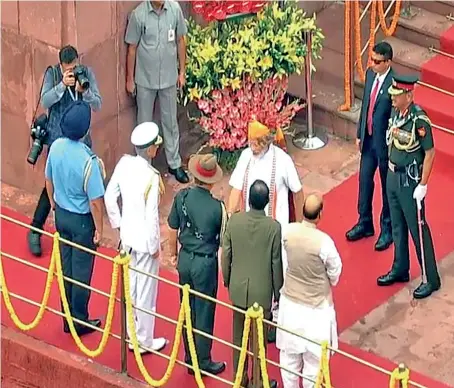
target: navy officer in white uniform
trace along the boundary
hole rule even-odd
[[[131,252],[131,266],[149,274],[157,276],[159,272],[160,240],[159,207],[160,198],[164,193],[164,185],[159,172],[151,164],[162,142],[157,124],[151,122],[145,122],[135,127],[130,139],[136,150],[136,156],[124,155],[118,163],[106,190],[105,200],[108,216],[112,227],[119,230],[121,242],[124,249]],[[156,312],[156,304],[158,288],[158,283],[157,279],[135,271],[129,270],[131,297],[133,305],[147,311]],[[136,334],[142,354],[147,353],[146,349],[161,350],[167,343],[166,338],[154,338],[155,317],[148,313],[135,309],[134,314]],[[118,205],[118,199],[121,195],[122,211]],[[128,327],[128,332],[130,339],[132,328]]]

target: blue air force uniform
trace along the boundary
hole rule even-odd
[[[62,238],[90,249],[95,250],[96,246],[94,239],[96,228],[91,211],[90,202],[104,198],[104,182],[103,178],[104,170],[101,160],[83,142],[84,137],[88,134],[91,118],[91,111],[89,105],[82,101],[76,101],[67,108],[63,114],[61,121],[63,137],[55,141],[49,152],[45,171],[46,179],[46,184],[50,190],[55,208],[55,221],[57,230]],[[63,274],[79,282],[89,285],[92,277],[94,261],[94,255],[62,243],[60,244]],[[100,320],[89,320],[88,305],[91,291],[65,281],[65,290],[72,316],[95,326],[100,326]],[[76,329],[81,335],[93,330],[84,326],[76,324]],[[64,320],[64,331],[69,332],[67,322]]]

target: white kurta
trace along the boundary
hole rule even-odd
[[[336,317],[334,306],[326,299],[320,307],[315,307],[295,302],[281,295],[279,307],[278,325],[318,342],[328,341],[336,350],[338,346],[338,339]],[[277,329],[276,340],[276,347],[281,350],[280,357],[280,364],[295,371],[315,380],[318,373],[322,347],[283,331]],[[327,234],[322,244],[319,256],[326,268],[327,275],[332,286],[337,285],[342,269],[342,262],[339,254],[332,239]],[[299,388],[299,377],[281,369],[284,388]],[[315,385],[310,381],[305,380],[303,384],[304,388],[311,388]]]
[[[113,175],[107,187],[104,199],[110,223],[113,228],[120,228],[120,238],[125,249],[131,249],[131,266],[148,273],[159,275],[159,261],[151,256],[160,250],[160,231],[158,206],[160,194],[159,190],[160,182],[160,175],[146,160],[139,156],[124,155],[120,160],[115,168]],[[156,311],[158,280],[131,270],[130,275],[131,298],[134,305],[149,311]],[[135,317],[136,333],[139,342],[142,346],[153,348],[155,316],[136,310],[134,312]],[[118,199],[121,195],[122,202],[122,212],[119,208]]]
[[[273,167],[273,154],[275,154],[276,162],[275,170],[276,174],[275,181],[277,198],[276,203],[276,220],[280,222],[283,227],[289,223],[289,213],[288,190],[290,190],[294,193],[298,192],[303,188],[295,166],[290,155],[280,148],[271,144],[266,153],[259,156],[254,156],[250,147],[244,150],[241,155],[229,181],[230,186],[238,190],[242,190],[246,176],[247,169],[249,164],[249,171],[247,179],[247,186],[246,211],[249,211],[249,189],[256,179],[263,180],[270,187]],[[269,204],[264,211],[268,214],[268,208],[273,204]]]

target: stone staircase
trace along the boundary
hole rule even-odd
[[[317,16],[318,24],[323,30],[325,37],[325,43],[322,53],[322,59],[314,62],[316,69],[313,79],[314,124],[316,128],[321,128],[332,134],[352,141],[356,136],[356,129],[364,86],[355,69],[355,83],[354,87],[355,101],[353,109],[348,112],[339,112],[338,108],[344,101],[344,50],[343,35],[344,3],[335,3],[320,12]],[[399,73],[408,74],[419,74],[421,70],[421,65],[437,55],[429,50],[430,47],[440,48],[440,36],[449,28],[454,25],[453,21],[448,20],[446,16],[450,14],[454,15],[454,1],[414,1],[411,5],[409,16],[401,16],[394,36],[385,38],[380,28],[374,41],[386,40],[393,46],[394,52],[393,68]],[[305,99],[304,76],[293,76],[289,88],[289,93]],[[361,48],[368,40],[370,24],[370,18],[367,14],[361,22]],[[363,64],[366,63],[366,53],[363,57]],[[452,127],[454,131],[454,122]]]

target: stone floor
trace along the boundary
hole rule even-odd
[[[342,333],[341,339],[355,346],[363,348],[385,358],[405,363],[411,368],[454,387],[454,371],[450,368],[454,354],[454,321],[452,312],[454,304],[454,252],[442,262],[443,289],[428,300],[419,302],[415,305],[411,305],[410,290],[414,285],[408,287]],[[326,193],[356,172],[358,168],[359,155],[354,144],[348,143],[332,136],[325,147],[316,151],[299,151],[289,143],[289,148],[303,182],[305,193],[314,192]],[[2,183],[2,205],[12,208],[28,216],[32,217],[37,197]],[[166,222],[174,194],[183,187],[172,178],[166,176],[166,193],[160,206],[161,229],[164,253],[162,260],[162,266],[169,269],[166,245],[167,228]],[[229,194],[228,175],[215,186],[213,192],[216,197],[226,200]],[[106,219],[104,245],[111,247],[115,246],[114,235]],[[52,219],[48,224],[52,226]]]

